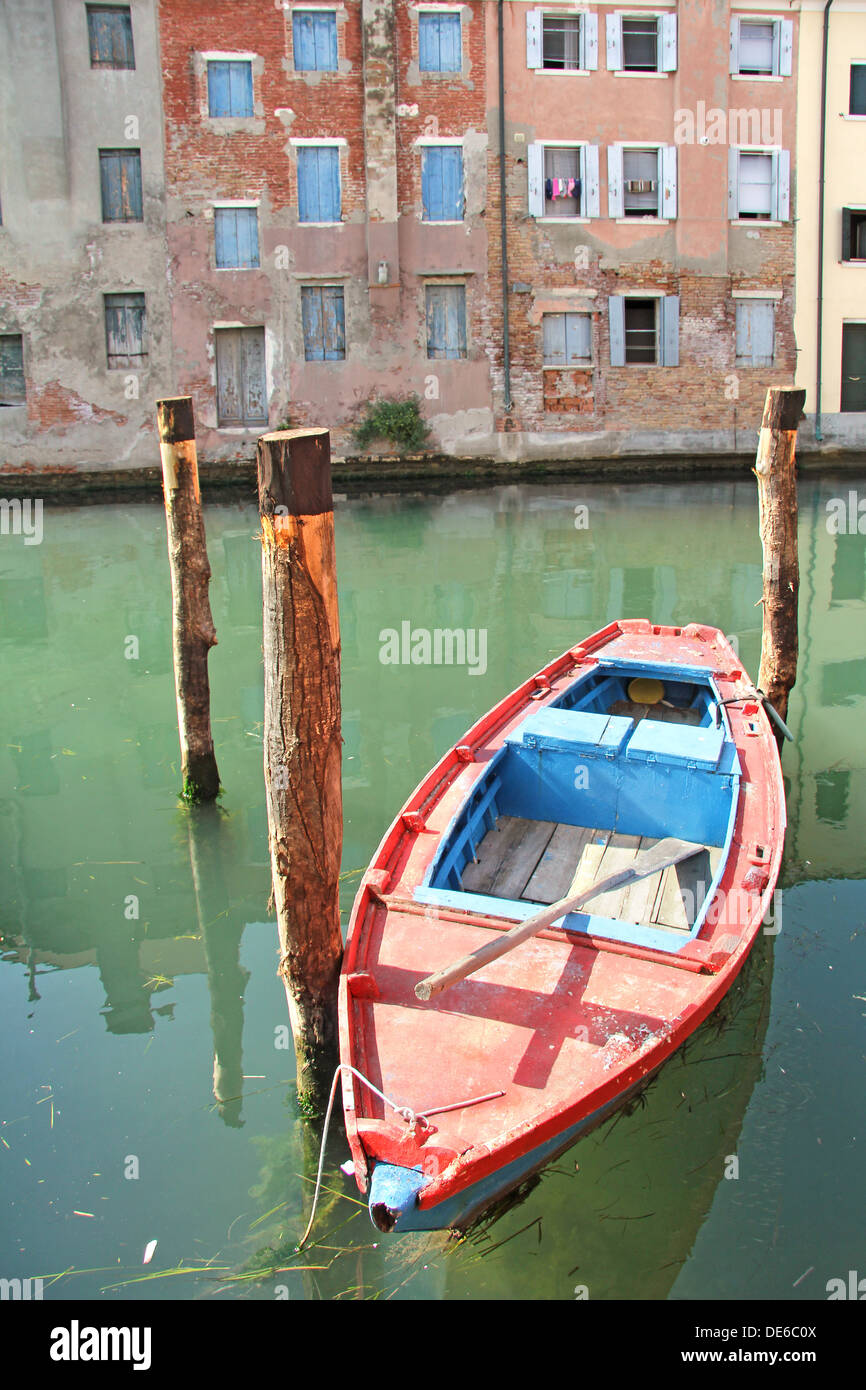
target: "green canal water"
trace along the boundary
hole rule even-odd
[[[550,1166],[523,1201],[459,1243],[439,1235],[382,1238],[338,1166],[348,1155],[339,1129],[332,1131],[315,1244],[294,1254],[309,1208],[317,1144],[294,1110],[292,1053],[277,1045],[287,1018],[271,918],[263,794],[260,552],[255,505],[227,500],[205,511],[219,644],[211,655],[214,731],[225,794],[217,814],[181,810],[164,520],[160,505],[45,506],[43,543],[0,537],[0,1013],[3,1042],[0,1142],[3,1199],[0,1277],[46,1278],[46,1299],[529,1298],[825,1299],[827,1280],[866,1270],[862,1229],[866,1055],[866,736],[866,536],[828,531],[828,501],[866,496],[866,476],[801,482],[801,667],[789,718],[797,740],[784,751],[790,831],[775,918],[721,1009],[665,1067],[630,1114],[622,1112]],[[479,714],[557,652],[618,616],[713,623],[735,638],[745,667],[756,675],[760,649],[760,547],[751,480],[667,484],[517,485],[440,495],[338,499],[336,510],[343,658],[345,836],[342,903],[345,923],[359,876],[391,818],[424,772]],[[486,633],[485,659],[468,666],[383,664],[380,634],[405,623]]]

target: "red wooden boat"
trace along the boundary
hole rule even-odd
[[[340,985],[340,1019],[344,1114],[356,1179],[380,1230],[461,1228],[625,1102],[712,1011],[735,978],[759,930],[777,880],[786,821],[779,755],[762,701],[723,634],[708,626],[660,627],[645,621],[620,621],[591,636],[539,671],[487,713],[423,780],[384,837],[362,881],[352,913]],[[692,843],[692,857],[598,894],[495,961],[425,1002],[415,993],[421,981],[577,891],[590,891],[673,835]]]

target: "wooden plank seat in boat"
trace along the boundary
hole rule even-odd
[[[466,865],[461,884],[463,891],[542,904],[552,903],[625,867],[638,853],[657,843],[657,838],[618,834],[602,827],[584,827],[501,815],[477,846],[477,860]],[[722,849],[706,846],[703,853],[657,874],[589,901],[586,911],[611,919],[688,933],[693,926],[720,859]]]
[[[611,704],[607,711],[609,715],[620,716],[628,716],[634,719],[636,723],[645,718],[657,721],[688,725],[699,725],[702,717],[700,709],[689,707],[677,707],[660,703],[654,705],[642,704],[627,700],[618,700]]]

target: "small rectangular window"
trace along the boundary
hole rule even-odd
[[[24,404],[26,398],[23,356],[23,336],[19,334],[0,334],[0,406],[14,406]]]
[[[294,65],[296,71],[336,71],[338,67],[336,12],[320,10],[294,10],[292,18]]]
[[[105,294],[104,303],[107,355],[108,368],[141,368],[147,364],[145,295],[141,293]]]
[[[774,43],[775,23],[769,22],[755,21],[740,19],[739,34],[739,73],[746,75],[772,75],[774,70]]]
[[[341,199],[339,150],[338,146],[300,146],[298,150],[298,193],[299,223],[332,223],[341,221]]]
[[[462,146],[430,146],[422,149],[422,189],[423,221],[461,221],[464,214],[463,176],[463,155]]]
[[[849,114],[866,115],[866,64],[852,64],[850,70]]]
[[[260,266],[258,229],[258,213],[256,208],[218,207],[214,209],[215,249],[215,263],[217,268],[256,268]]]
[[[135,69],[131,13],[129,6],[86,5],[91,68],[126,69]]]
[[[143,220],[141,160],[140,150],[99,150],[103,222],[127,222]]]
[[[841,257],[842,261],[861,260],[866,260],[866,210],[859,210],[842,208],[842,244]]]
[[[623,154],[623,211],[625,216],[659,216],[659,153],[657,149],[644,150],[624,149]]]
[[[460,72],[462,67],[462,48],[461,19],[459,14],[420,12],[418,22],[419,50],[419,71]]]
[[[625,332],[625,363],[655,364],[658,360],[658,337],[657,314],[658,300],[654,298],[635,298],[627,297],[624,304]]]
[[[627,71],[656,71],[658,67],[658,19],[654,17],[648,19],[622,16],[622,57],[623,69]]]
[[[546,69],[559,70],[577,70],[581,67],[580,48],[580,16],[542,16],[542,67]]]
[[[218,424],[222,427],[256,426],[267,423],[268,416],[265,365],[265,332],[263,327],[215,329],[217,380],[217,406]]]
[[[305,361],[332,361],[345,359],[344,289],[340,286],[304,286],[301,290],[302,315]]]
[[[581,215],[583,204],[580,171],[580,147],[544,147],[544,217],[573,217]]]
[[[738,207],[738,218],[759,219],[772,219],[774,214],[773,197],[773,162],[771,154],[740,152],[739,160]]]
[[[576,365],[589,365],[591,358],[591,315],[584,313],[549,313],[542,316],[543,361],[545,366],[566,367]]]
[[[210,117],[225,118],[248,118],[254,115],[252,64],[250,60],[212,60],[207,62],[208,102],[208,113]]]
[[[435,359],[460,359],[467,357],[465,287],[461,285],[428,285],[426,291],[427,357]]]
[[[750,300],[736,302],[736,361],[738,366],[752,367],[771,366],[774,360],[775,308],[772,300]]]

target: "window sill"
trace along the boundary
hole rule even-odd
[[[242,435],[257,434],[267,427],[268,421],[259,421],[259,422],[243,425],[231,425],[217,424],[216,429],[223,434]]]
[[[619,69],[621,70],[614,70],[613,76],[617,78],[635,78],[666,79],[673,75],[667,71],[649,71],[631,70]]]
[[[735,74],[730,74],[732,81],[755,82],[764,82],[781,83],[784,79],[781,75],[775,74],[759,74],[737,73]]]
[[[591,371],[594,364],[590,361],[585,360],[583,361],[564,364],[553,364],[545,363],[541,366],[543,371],[557,371],[578,370]]]
[[[757,370],[761,370],[765,371],[774,368],[774,362],[762,363],[746,362],[736,359],[735,362],[735,369],[739,371]]]
[[[615,219],[617,225],[655,225],[664,226],[669,225],[672,219],[664,218],[652,215],[646,216],[635,216],[627,217],[625,216]]]
[[[261,270],[261,264],[253,266],[213,266],[214,273],[231,273],[244,272],[252,270],[258,271]]]
[[[863,267],[866,266],[866,258],[862,257],[851,257],[846,259],[840,258],[837,263],[840,265],[851,265]]]
[[[843,120],[854,121],[866,121],[866,113],[839,113]]]
[[[743,227],[753,229],[757,229],[769,227],[780,227],[788,224],[777,220],[757,219],[731,219],[729,225],[737,227]]]
[[[532,69],[534,75],[552,76],[561,77],[588,77],[592,75],[593,70],[583,68],[567,69],[542,68]]]
[[[303,221],[298,220],[297,227],[323,228],[332,227],[341,227],[343,224],[342,220],[321,222]]]
[[[569,225],[582,224],[589,224],[592,220],[591,218],[579,215],[551,216],[544,215],[535,218],[536,223],[553,224],[565,224]]]
[[[445,220],[422,218],[420,220],[422,225],[427,226],[459,226],[461,227],[465,225],[465,219]]]

